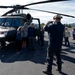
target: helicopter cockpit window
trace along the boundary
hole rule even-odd
[[[3,22],[2,21],[1,26],[4,26],[6,24]]]
[[[23,25],[22,18],[14,18],[13,21],[12,26],[16,28]]]
[[[9,22],[5,22],[5,26],[8,27],[10,26],[10,23]]]
[[[9,25],[12,23],[12,19],[8,18],[0,18],[1,27],[2,26],[8,27],[12,25]]]
[[[22,18],[0,18],[0,26],[11,27],[15,27],[16,28],[22,25],[23,25]]]
[[[6,18],[4,22],[5,23],[5,27],[11,27],[12,23],[12,18]]]
[[[4,25],[4,19],[2,18],[0,18],[0,26]]]

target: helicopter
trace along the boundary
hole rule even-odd
[[[6,12],[0,16],[0,38],[1,46],[5,46],[7,40],[8,41],[15,41],[16,37],[17,29],[19,26],[23,26],[24,24],[23,20],[24,20],[30,24],[35,20],[37,21],[37,24],[35,24],[36,34],[36,36],[39,36],[40,32],[39,34],[40,28],[40,19],[38,18],[33,18],[30,13],[26,14],[24,14],[22,10],[32,10],[44,12],[55,14],[59,14],[65,16],[75,18],[74,16],[63,14],[54,12],[48,11],[37,9],[33,9],[26,7],[29,6],[39,4],[47,3],[52,2],[56,2],[61,1],[59,0],[46,0],[48,1],[43,1],[31,3],[30,4],[22,5],[8,6],[0,6],[0,8],[6,8],[4,9],[8,8],[12,8],[12,9]],[[64,0],[60,0],[62,1],[64,1]],[[65,0],[66,1],[68,0]],[[13,14],[14,13],[16,14]]]

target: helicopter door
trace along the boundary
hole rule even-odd
[[[33,24],[34,22],[35,28],[36,29],[40,30],[40,19],[36,18],[33,18],[32,21]]]

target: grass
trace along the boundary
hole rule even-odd
[[[71,31],[72,31],[73,28],[67,28]]]

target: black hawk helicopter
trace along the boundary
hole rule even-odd
[[[37,26],[36,29],[36,35],[39,36],[40,26],[40,19],[38,18],[34,18],[30,15],[32,14],[27,13],[29,14],[22,14],[24,13],[20,10],[32,10],[44,12],[55,14],[59,14],[65,16],[75,18],[74,16],[63,14],[49,11],[42,10],[38,9],[34,9],[28,8],[26,7],[29,6],[39,4],[47,3],[51,2],[66,1],[68,0],[48,0],[46,1],[42,1],[28,4],[24,5],[20,5],[10,6],[0,6],[0,8],[6,8],[4,9],[9,8],[14,8],[10,10],[9,11],[4,13],[4,14],[0,16],[0,38],[1,46],[5,46],[5,42],[8,41],[15,41],[16,37],[17,28],[20,26],[23,26],[24,24],[22,21],[24,20],[28,22],[29,24],[33,22],[33,20],[37,20],[38,24],[37,25],[35,24]],[[13,14],[13,12],[16,12],[16,14]]]

